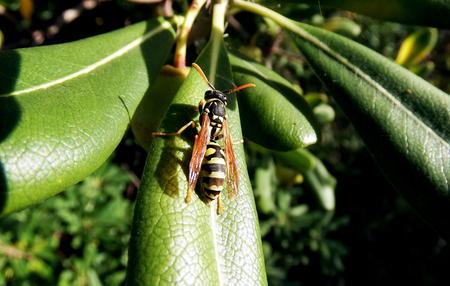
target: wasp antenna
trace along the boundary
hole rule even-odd
[[[237,87],[231,90],[226,91],[222,92],[225,94],[229,94],[246,88],[252,87],[256,87],[256,85],[251,83],[247,83],[249,84],[245,84]]]
[[[192,65],[200,74],[205,81],[209,86],[211,88],[214,90],[216,90],[214,86],[210,83],[203,71],[196,63],[193,63]]]

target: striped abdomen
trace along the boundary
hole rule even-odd
[[[204,193],[206,199],[210,202],[216,199],[220,194],[223,189],[224,185],[226,165],[225,160],[225,155],[222,149],[219,144],[214,141],[210,141],[207,145],[206,152],[203,161],[200,174],[202,178],[202,189]]]

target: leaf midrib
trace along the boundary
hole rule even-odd
[[[171,26],[169,22],[164,22],[155,29],[150,31],[121,48],[115,52],[78,71],[52,81],[34,86],[34,87],[24,89],[5,94],[0,94],[0,97],[7,97],[14,96],[23,95],[39,90],[43,89],[47,89],[65,82],[72,80],[89,73],[125,54],[136,47],[139,46],[146,41],[156,34],[170,28]]]
[[[426,133],[437,139],[440,144],[444,146],[447,145],[447,142],[429,126],[417,117],[414,113],[399,102],[396,97],[374,80],[367,74],[357,67],[352,64],[348,59],[336,53],[327,45],[294,23],[289,22],[289,24],[284,24],[286,28],[290,29],[302,38],[318,48],[327,54],[332,58],[349,70],[357,75],[361,79],[374,89],[380,93],[385,96],[388,101],[406,115],[417,123]]]
[[[226,0],[221,3],[215,3],[213,7],[212,30],[210,38],[211,44],[212,45],[211,50],[209,72],[209,79],[213,80],[212,84],[216,83],[215,81],[217,74],[218,63],[220,56],[221,45],[223,40],[223,36],[225,28],[224,24],[225,22],[225,12],[228,4]],[[224,285],[223,280],[221,268],[221,257],[218,250],[217,228],[217,216],[212,207],[210,209],[210,224],[213,237],[214,253],[216,261],[217,271],[218,285]],[[218,204],[217,200],[215,203]]]

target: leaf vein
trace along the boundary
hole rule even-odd
[[[14,96],[26,94],[34,91],[42,89],[46,89],[57,85],[84,75],[95,70],[100,67],[125,54],[136,47],[137,47],[156,34],[170,28],[170,22],[164,22],[157,28],[148,32],[110,55],[76,72],[55,80],[42,84],[33,87],[12,92],[13,93],[4,94],[0,95],[0,97]]]

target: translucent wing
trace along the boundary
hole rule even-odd
[[[238,192],[239,182],[239,176],[234,153],[233,148],[233,144],[231,135],[228,126],[227,120],[223,120],[223,130],[225,150],[227,178],[227,183],[228,197],[231,198],[235,196]]]
[[[201,165],[206,151],[206,147],[210,139],[211,129],[210,124],[210,120],[207,113],[203,113],[201,119],[201,127],[199,135],[196,135],[194,144],[193,151],[189,166],[189,170],[188,193],[186,198],[186,202],[190,202],[190,193],[195,190],[195,188],[199,175],[201,169]]]

